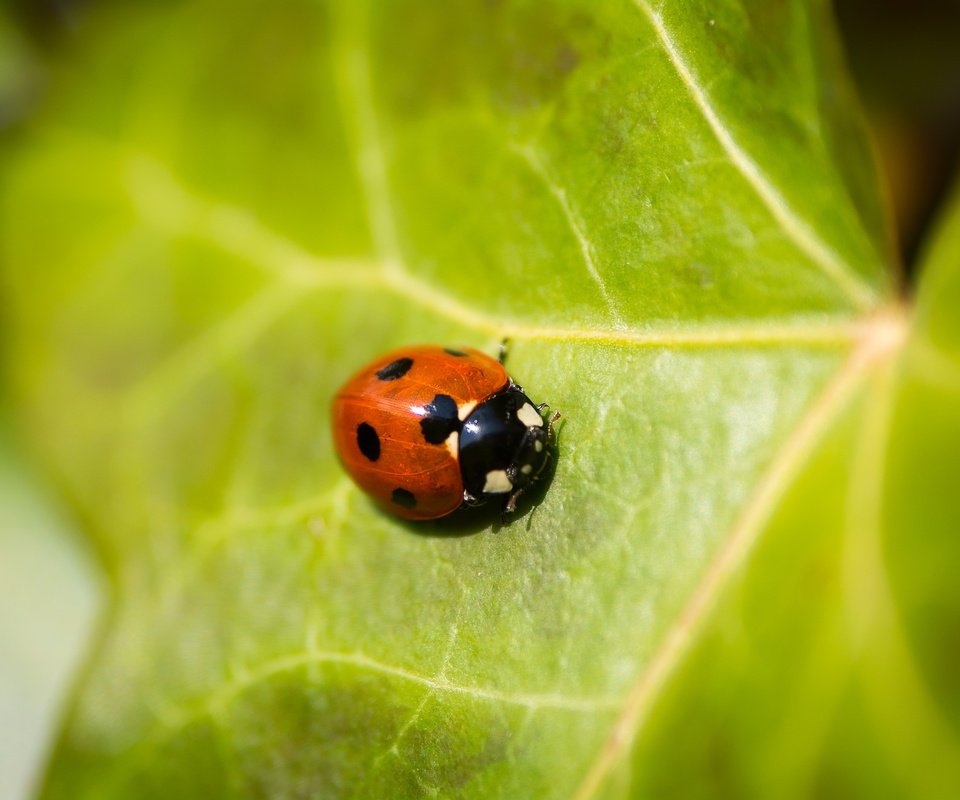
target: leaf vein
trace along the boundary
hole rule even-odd
[[[275,281],[239,309],[164,361],[132,387],[136,419],[147,418],[161,408],[163,399],[202,375],[221,355],[255,341],[279,315],[290,309],[309,292],[324,288],[372,292],[389,292],[415,306],[499,340],[505,336],[520,341],[582,342],[619,347],[674,348],[780,347],[789,346],[841,348],[861,339],[872,322],[819,316],[786,324],[755,323],[664,329],[569,328],[547,325],[529,325],[479,311],[439,287],[407,271],[402,265],[363,259],[323,258],[307,252],[296,243],[263,225],[254,215],[243,209],[191,194],[153,160],[140,156],[130,160],[131,190],[144,222],[168,228],[172,225],[257,266]],[[160,200],[162,209],[152,205]]]
[[[577,800],[595,797],[607,775],[634,740],[660,693],[680,665],[719,599],[730,578],[743,563],[755,545],[777,502],[856,388],[860,385],[869,370],[901,348],[906,334],[906,323],[899,313],[890,312],[874,321],[871,335],[864,338],[851,353],[846,362],[810,406],[758,482],[751,497],[714,558],[695,587],[684,608],[628,694],[619,718],[574,795]]]
[[[352,128],[357,138],[356,163],[366,203],[366,211],[375,250],[381,260],[390,268],[400,263],[399,249],[395,221],[391,206],[387,174],[386,157],[375,104],[370,72],[369,46],[365,26],[367,14],[358,5],[345,13],[359,18],[350,20],[351,35],[340,49],[339,72],[342,83],[341,100],[347,126]]]
[[[539,710],[548,709],[578,713],[590,713],[617,709],[623,700],[619,698],[591,697],[575,697],[553,693],[543,694],[505,691],[491,688],[453,683],[445,679],[441,672],[432,677],[385,663],[359,652],[344,652],[324,650],[313,650],[305,652],[296,652],[270,660],[251,670],[246,670],[197,703],[163,714],[163,738],[168,738],[201,717],[215,716],[239,697],[259,685],[276,677],[308,666],[320,664],[336,664],[354,667],[423,686],[433,692],[465,696],[479,700],[496,702]]]
[[[586,269],[598,290],[616,327],[621,328],[625,327],[622,317],[594,261],[592,244],[586,236],[583,223],[570,201],[564,188],[560,186],[551,174],[535,149],[530,146],[522,146],[514,144],[510,148],[526,162],[533,173],[539,177],[556,200],[570,229],[578,243]]]
[[[660,14],[653,10],[647,0],[634,0],[635,4],[651,24],[678,76],[733,165],[742,175],[780,225],[783,231],[846,295],[861,310],[874,307],[877,293],[824,241],[810,227],[774,186],[759,166],[736,140],[727,126],[718,114],[678,46],[673,40]]]

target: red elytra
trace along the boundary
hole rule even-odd
[[[342,463],[355,482],[389,512],[414,520],[435,519],[449,514],[464,502],[464,485],[458,460],[456,429],[477,405],[511,385],[510,377],[501,363],[476,349],[420,345],[393,351],[362,368],[340,390],[333,400],[332,419],[334,442]]]

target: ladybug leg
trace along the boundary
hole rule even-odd
[[[499,348],[498,360],[501,365],[505,363],[506,358],[508,354],[509,344],[509,339],[505,336],[501,341]]]
[[[552,448],[555,443],[556,438],[555,425],[561,417],[561,413],[557,411],[550,416],[547,422],[547,439],[546,443],[547,449],[545,461],[541,473],[545,467],[548,461],[553,457]]]
[[[548,441],[552,443],[555,436],[554,429],[555,425],[562,415],[560,411],[555,411],[550,417],[547,423]],[[545,406],[547,404],[541,404]]]
[[[524,491],[525,487],[521,487],[512,493],[507,500],[501,513],[501,522],[505,523],[508,517],[514,513],[516,509],[516,505],[517,501]]]
[[[552,448],[554,434],[552,429],[548,427],[547,442],[547,448],[543,462],[535,477],[538,478],[547,468],[553,457]]]

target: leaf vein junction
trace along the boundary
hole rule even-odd
[[[902,347],[907,331],[906,322],[898,312],[889,312],[873,321],[872,334],[864,338],[851,353],[846,362],[809,408],[760,479],[751,498],[694,590],[685,607],[629,693],[617,721],[574,796],[575,800],[587,800],[596,796],[608,774],[631,745],[663,688],[680,665],[732,576],[744,561],[755,544],[780,497],[857,387],[862,384],[870,370],[887,360]]]
[[[430,677],[382,662],[360,653],[316,650],[281,656],[266,662],[255,669],[243,672],[198,703],[162,715],[163,723],[162,738],[168,738],[197,719],[207,716],[214,716],[232,703],[240,696],[264,682],[283,674],[312,665],[323,664],[337,664],[355,667],[421,685],[433,692],[444,693],[536,709],[547,709],[580,713],[592,713],[616,710],[622,703],[622,698],[586,697],[579,698],[558,694],[517,693],[477,686],[455,684],[442,677],[442,672],[435,677]]]
[[[133,387],[135,419],[149,418],[175,390],[200,376],[216,359],[257,339],[277,318],[318,289],[392,293],[406,302],[499,340],[505,337],[523,341],[581,342],[620,347],[674,348],[757,347],[797,346],[842,349],[865,337],[873,321],[817,317],[791,324],[738,324],[669,329],[562,328],[545,325],[527,325],[479,311],[454,296],[409,272],[401,263],[359,259],[333,259],[314,256],[294,242],[264,226],[251,212],[189,193],[156,161],[138,154],[128,161],[131,194],[145,224],[178,228],[257,266],[274,281],[201,337],[186,344]]]
[[[334,288],[391,292],[422,308],[499,339],[505,336],[526,340],[589,341],[620,346],[681,347],[812,345],[843,347],[862,337],[863,323],[844,317],[815,316],[792,324],[741,324],[665,329],[566,328],[541,325],[527,325],[481,312],[410,272],[401,263],[359,258],[323,258],[309,253],[293,241],[267,228],[250,211],[191,194],[157,163],[142,157],[136,159],[136,198],[161,197],[164,203],[179,206],[171,209],[157,209],[138,203],[145,222],[164,226],[173,217],[193,235],[255,265],[280,282],[303,288]]]

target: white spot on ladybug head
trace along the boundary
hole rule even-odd
[[[517,412],[518,419],[527,427],[542,427],[544,423],[542,417],[530,403],[525,403]]]
[[[543,444],[540,440],[536,440],[534,444],[534,448],[537,453],[540,453],[543,449]]]
[[[508,493],[513,490],[513,485],[508,476],[505,470],[492,470],[487,473],[483,492],[489,494]]]
[[[476,407],[478,405],[477,401],[468,401],[458,406],[458,417],[462,423]]]
[[[533,470],[532,464],[525,464],[521,467],[520,472],[525,475],[530,475]]]
[[[447,437],[444,442],[444,446],[455,460],[459,460],[459,435],[458,431],[452,431]]]

